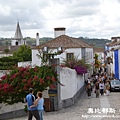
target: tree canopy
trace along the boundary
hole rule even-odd
[[[32,51],[30,47],[26,45],[21,45],[19,49],[13,53],[13,57],[18,58],[20,62],[27,61],[31,61],[32,59]]]

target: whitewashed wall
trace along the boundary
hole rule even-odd
[[[13,54],[0,54],[0,58],[5,57],[13,56]]]
[[[41,66],[41,60],[42,59],[38,58],[37,54],[39,54],[38,50],[36,49],[32,49],[32,66]]]
[[[6,74],[7,73],[9,72],[5,70],[0,70],[0,78]]]
[[[65,49],[65,51],[59,55],[54,56],[54,58],[59,58],[60,59],[60,63],[62,63],[65,58],[66,60],[66,54],[69,53],[74,53],[76,57],[77,55],[78,59],[81,59],[81,48],[71,48],[69,49]],[[39,65],[37,66],[41,66],[41,60],[42,59],[38,58],[37,54],[39,54],[38,49],[32,49],[32,66]],[[50,50],[49,49],[50,53],[53,53],[57,52],[57,49],[52,49],[54,50]]]
[[[89,64],[93,63],[93,48],[86,48],[86,55],[85,55],[88,63],[91,63]]]
[[[32,66],[32,62],[31,61],[27,61],[25,62],[18,62],[18,67],[23,67]]]
[[[84,84],[84,76],[80,75],[77,75],[76,71],[74,69],[66,68],[68,67],[65,68],[61,68],[60,73],[60,82],[66,86],[60,86],[60,94],[61,100],[66,100],[64,99],[72,98],[80,89]]]

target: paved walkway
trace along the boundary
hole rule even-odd
[[[113,92],[109,95],[111,96],[101,96],[98,98],[96,98],[94,93],[92,93],[92,97],[89,99],[88,100],[86,93],[83,97],[83,98],[78,100],[74,106],[54,112],[50,112],[44,113],[44,120],[87,120],[85,119],[90,120],[120,120],[120,92]],[[10,120],[27,120],[27,116],[24,117],[12,119]],[[35,120],[34,117],[33,120]],[[119,118],[114,118],[117,117]]]

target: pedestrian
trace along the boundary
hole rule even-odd
[[[35,104],[29,107],[31,108],[37,106],[37,108],[40,118],[40,120],[43,120],[43,116],[44,106],[43,108],[44,104],[44,99],[42,97],[42,92],[37,92],[37,98],[34,103]]]
[[[95,90],[96,98],[100,97],[99,96],[100,91],[99,86],[99,82],[97,81],[95,85]]]
[[[87,94],[89,99],[91,96],[91,84],[89,82],[86,88]]]
[[[94,86],[93,80],[92,79],[90,83],[91,85],[91,92],[93,90]]]
[[[100,90],[100,94],[103,95],[104,91],[104,82],[102,80],[99,84]]]
[[[31,88],[29,89],[29,93],[26,97],[26,99],[28,110],[28,120],[32,120],[33,115],[36,119],[36,120],[40,120],[39,114],[36,106],[35,106],[31,108],[29,107],[33,105],[34,105],[35,100],[35,96],[33,95],[34,91],[33,88]]]
[[[108,97],[110,93],[110,84],[108,80],[107,80],[105,84],[106,94]]]

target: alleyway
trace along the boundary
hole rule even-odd
[[[64,109],[61,110],[56,112],[50,112],[44,113],[44,120],[87,120],[85,119],[90,120],[120,120],[120,92],[113,92],[109,95],[111,96],[101,96],[98,98],[96,98],[94,93],[92,93],[92,98],[88,99],[86,93],[82,96],[82,99],[79,99],[74,106]],[[24,117],[12,119],[10,120],[27,120],[27,116],[25,117]],[[101,108],[102,111],[98,110]],[[92,112],[93,109],[93,114]],[[34,118],[33,120],[35,120]]]

